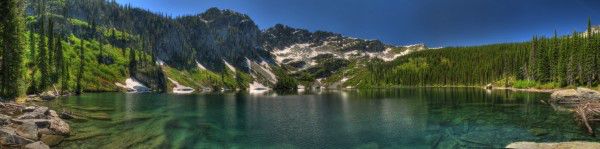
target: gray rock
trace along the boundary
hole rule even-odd
[[[32,143],[31,143],[24,146],[25,149],[50,149],[50,147],[42,142],[40,141]]]
[[[5,145],[23,145],[28,144],[34,142],[31,140],[17,135],[16,130],[12,129],[13,128],[3,127],[5,128],[0,128],[0,144]]]
[[[25,112],[32,112],[37,108],[33,106],[28,106],[30,107],[26,107],[22,110]]]
[[[47,116],[49,109],[46,107],[36,107],[36,109],[34,111],[30,112],[28,112],[18,117],[18,119],[43,119],[47,118]]]
[[[38,134],[42,135],[45,134],[52,135],[56,135],[56,133],[55,133],[51,130],[48,128],[40,128],[42,129],[38,129]]]
[[[49,110],[49,108],[47,107],[38,107],[32,112],[38,113],[47,114],[47,113]]]
[[[27,119],[23,120],[12,120],[11,122],[18,125],[22,125],[26,123],[33,123],[39,128],[48,128],[50,125],[50,121],[47,119]]]
[[[66,122],[61,119],[57,117],[51,117],[50,120],[50,130],[54,131],[55,133],[59,135],[68,136],[70,133],[70,127]]]
[[[59,117],[59,116],[56,111],[52,110],[49,110],[48,112],[48,116],[55,117]]]
[[[6,115],[0,114],[0,126],[9,124],[12,118],[11,117]]]
[[[16,134],[25,138],[32,140],[38,140],[38,128],[36,124],[34,122],[30,121],[25,121],[25,122],[19,125],[14,125],[15,130]]]
[[[55,146],[59,144],[64,140],[64,136],[56,135],[54,135],[42,134],[40,138],[40,142],[41,141],[50,146]]]

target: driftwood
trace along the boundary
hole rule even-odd
[[[588,102],[583,102],[576,107],[575,110],[577,119],[585,126],[589,134],[593,136],[595,135],[594,128],[593,130],[592,126],[594,122],[599,122],[600,120],[600,102],[598,101],[586,101]]]

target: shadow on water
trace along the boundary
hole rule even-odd
[[[404,89],[307,92],[300,94],[278,94],[256,95],[245,93],[234,93],[190,95],[101,93],[58,99],[44,104],[58,110],[63,109],[78,114],[81,120],[70,120],[74,134],[58,147],[64,148],[240,148],[413,148],[500,148],[512,142],[519,141],[553,142],[579,140],[600,141],[585,134],[568,113],[554,111],[549,105],[543,104],[539,101],[549,98],[549,94],[502,91],[490,92],[475,88],[402,88]]]

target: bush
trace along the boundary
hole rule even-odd
[[[274,90],[279,92],[280,91],[282,92],[295,91],[297,90],[298,82],[294,78],[288,77],[282,77],[275,85]]]

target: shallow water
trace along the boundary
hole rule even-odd
[[[539,100],[550,98],[548,94],[501,91],[488,92],[482,89],[470,88],[411,88],[407,89],[344,91],[334,91],[314,93],[305,93],[301,95],[268,95],[260,96],[241,93],[193,95],[142,94],[102,93],[58,99],[45,104],[59,111],[63,109],[79,115],[79,119],[69,120],[74,134],[58,147],[62,148],[475,148],[499,148],[515,141],[553,142],[579,140],[600,141],[600,139],[586,135],[573,119],[572,114],[554,111],[551,106],[544,104]]]

